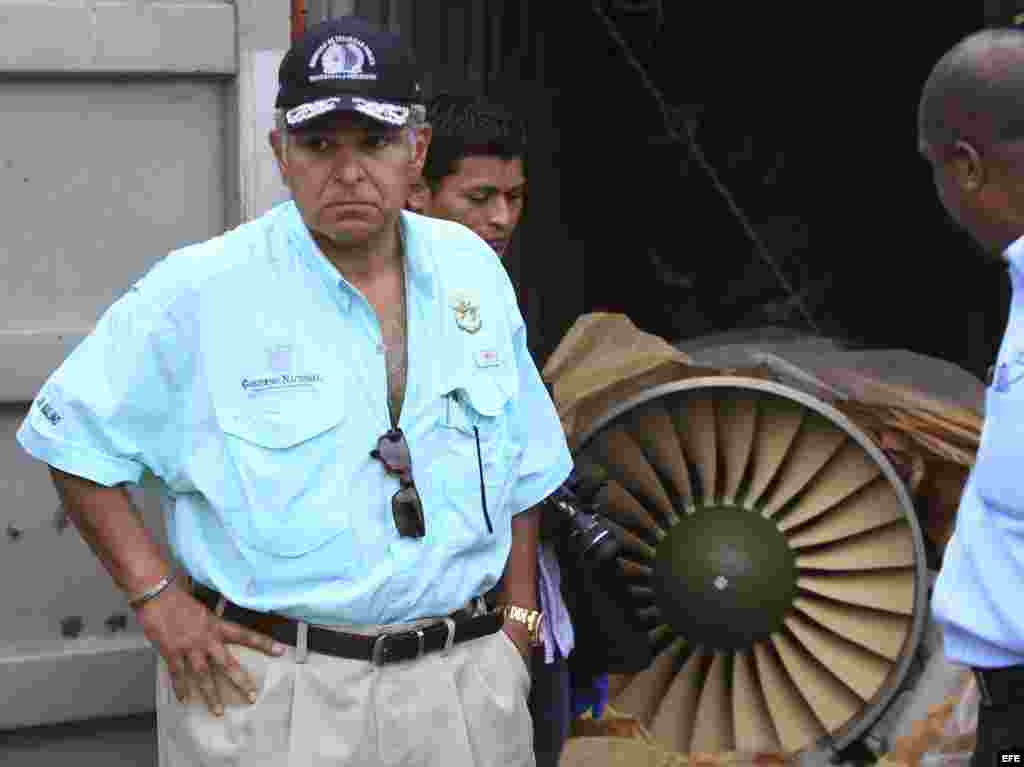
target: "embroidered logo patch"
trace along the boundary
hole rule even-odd
[[[368,67],[376,67],[375,55],[368,45],[358,38],[348,35],[332,36],[318,47],[308,63],[311,71],[309,82],[318,82],[326,80],[377,80],[376,72],[363,71]]]
[[[62,417],[57,411],[51,403],[47,400],[45,396],[40,396],[37,400],[37,406],[44,417],[50,422],[52,426],[56,426],[61,422]]]
[[[241,379],[241,386],[244,391],[251,393],[255,393],[301,387],[309,387],[323,382],[321,375],[317,374],[289,375],[283,374],[278,376],[271,376],[249,379],[245,378]]]
[[[464,292],[458,292],[451,295],[449,304],[455,315],[455,320],[458,327],[465,332],[474,334],[482,328],[482,322],[479,305],[472,296]]]
[[[264,347],[264,365],[261,370],[270,371],[253,377],[240,379],[241,388],[250,395],[287,389],[312,388],[323,382],[322,374],[305,372],[301,374],[294,372],[303,368],[300,350],[293,344],[276,343]]]

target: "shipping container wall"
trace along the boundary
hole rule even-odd
[[[0,5],[0,99],[3,103],[3,139],[0,155],[0,337],[0,729],[152,710],[155,656],[120,593],[63,514],[45,466],[24,454],[13,437],[44,380],[91,329],[101,313],[168,251],[211,237],[265,208],[282,195],[259,126],[269,125],[267,72],[273,70],[288,40],[288,0],[104,2],[5,2]],[[163,541],[162,501],[154,480],[146,490],[132,489],[149,528]]]

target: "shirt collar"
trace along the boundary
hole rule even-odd
[[[289,241],[298,251],[301,258],[322,280],[330,290],[340,289],[338,295],[341,308],[347,311],[351,304],[353,289],[338,270],[321,252],[293,200],[285,204],[284,212]],[[400,215],[400,225],[407,271],[412,285],[429,296],[433,296],[433,267],[429,240],[423,236],[422,227],[417,226],[416,215],[403,210]]]
[[[405,254],[408,271],[412,284],[428,296],[434,296],[434,273],[433,254],[429,237],[425,236],[426,231],[420,215],[403,210],[400,217],[402,235],[405,246]]]
[[[1015,292],[1019,290],[1024,290],[1024,237],[1021,237],[1009,245],[1004,252],[1004,256],[1009,266],[1009,271],[1012,284]]]

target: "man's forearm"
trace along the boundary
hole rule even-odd
[[[537,550],[540,516],[540,507],[536,506],[531,509],[514,516],[511,523],[512,533],[511,549],[504,573],[501,601],[530,609],[537,609]]]
[[[51,475],[68,517],[118,586],[129,594],[138,594],[152,587],[171,570],[159,546],[153,539],[125,489],[120,487],[108,488],[51,467]]]

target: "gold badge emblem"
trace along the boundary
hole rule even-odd
[[[454,312],[457,326],[462,330],[471,334],[478,332],[482,326],[482,321],[479,307],[472,297],[464,293],[457,293],[452,295],[449,305]]]

